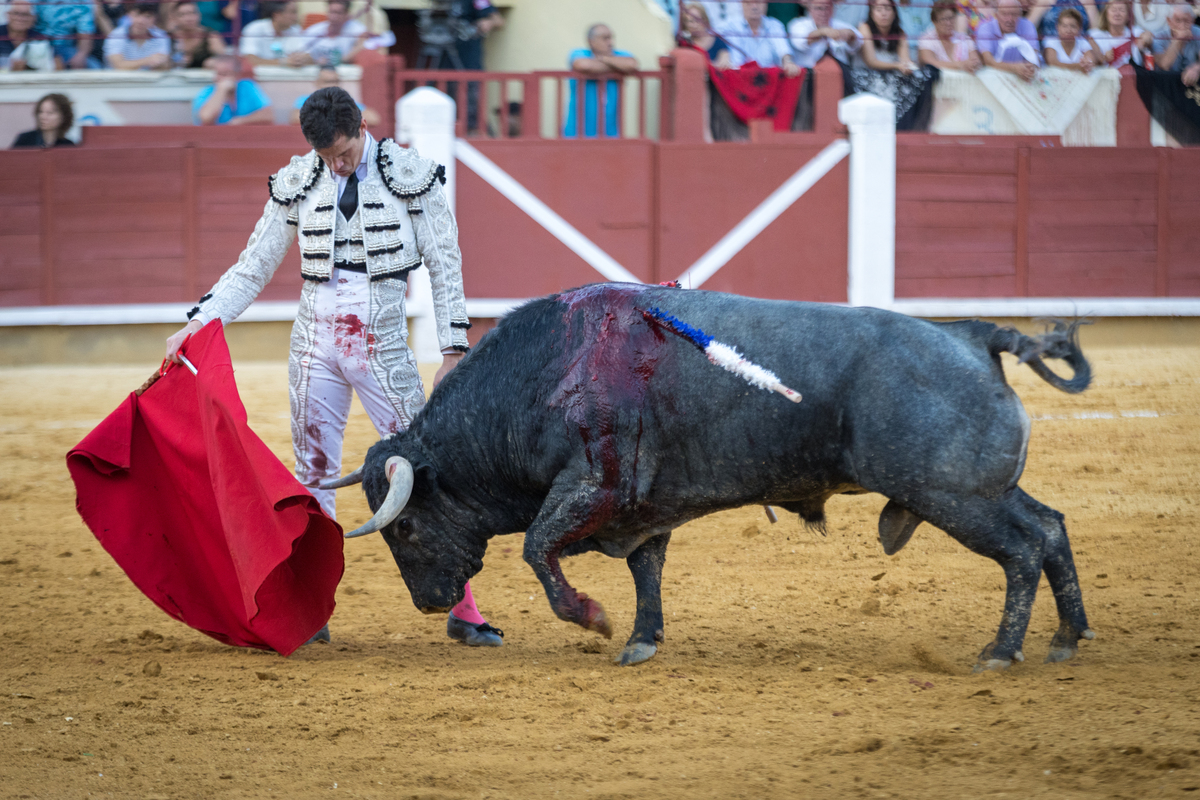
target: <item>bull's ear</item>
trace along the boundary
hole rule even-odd
[[[415,467],[414,472],[414,491],[418,491],[422,493],[431,492],[437,488],[437,473],[433,466],[426,464],[422,464]]]

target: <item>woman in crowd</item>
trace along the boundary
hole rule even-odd
[[[937,68],[973,72],[981,66],[981,61],[974,42],[969,36],[956,30],[955,25],[957,7],[954,0],[936,0],[931,11],[932,27],[919,38],[919,63]]]
[[[871,0],[869,4],[868,19],[859,29],[863,44],[859,57],[866,66],[877,71],[897,71],[904,75],[911,75],[915,68],[909,56],[910,51],[906,34],[901,26],[894,0]]]
[[[1057,37],[1047,37],[1044,41],[1044,58],[1047,65],[1074,70],[1087,74],[1095,67],[1095,56],[1090,42],[1082,36],[1083,16],[1074,8],[1064,8],[1058,16],[1056,31]]]
[[[175,5],[171,12],[170,34],[172,38],[172,57],[176,66],[183,68],[211,68],[214,60],[217,56],[225,54],[226,48],[222,37],[216,32],[201,25],[201,17],[196,3],[191,0],[183,0]]]
[[[714,35],[707,12],[699,1],[684,4],[682,19],[685,37],[691,45],[706,52],[711,63],[718,69],[726,69],[732,66],[728,45],[721,39]]]
[[[67,146],[75,146],[74,142],[64,136],[71,127],[74,120],[71,102],[65,95],[57,93],[51,93],[41,98],[35,106],[34,117],[37,125],[36,129],[19,134],[13,144],[12,148],[39,148]]]
[[[852,66],[844,69],[845,95],[863,92],[877,95],[891,101],[895,106],[897,130],[927,130],[932,110],[932,87],[937,75],[936,68],[929,66],[915,66],[910,58],[907,37],[900,24],[894,0],[870,0],[868,18],[859,30],[863,40],[861,53],[856,55]]]
[[[1153,37],[1138,26],[1131,26],[1131,4],[1126,0],[1111,0],[1104,7],[1099,26],[1088,32],[1097,49],[1099,62],[1118,69],[1132,61],[1141,65],[1141,51],[1151,49]]]

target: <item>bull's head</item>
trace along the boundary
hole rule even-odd
[[[381,453],[382,445],[394,443],[395,439],[373,446],[363,467],[339,481],[325,484],[321,488],[336,488],[361,479],[370,506],[375,512],[373,518],[361,527],[346,534],[347,539],[381,532],[391,551],[416,607],[426,614],[444,613],[461,600],[465,582],[482,568],[483,549],[458,540],[463,534],[456,522],[452,502],[438,487],[435,469],[418,463],[417,467],[404,455]]]

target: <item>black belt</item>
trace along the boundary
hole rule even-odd
[[[351,262],[341,261],[337,261],[333,264],[335,268],[367,275],[367,268],[365,264],[356,264]]]

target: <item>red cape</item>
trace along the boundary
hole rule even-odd
[[[710,62],[709,67],[710,80],[737,118],[744,123],[752,119],[772,119],[774,130],[784,132],[791,129],[806,70],[801,70],[797,77],[787,78],[779,67],[761,68],[754,62],[748,62],[739,69],[718,70]]]
[[[288,656],[326,623],[334,610],[334,593],[344,571],[342,530],[338,524],[323,513],[316,500],[248,427],[246,412],[239,398],[221,323],[215,320],[193,336],[183,349],[199,375],[177,366],[138,395],[133,394],[66,456],[77,491],[77,509],[92,532],[138,588],[169,615],[229,645],[271,649]]]

